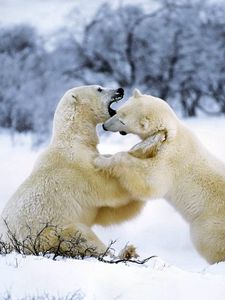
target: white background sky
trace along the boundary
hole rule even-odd
[[[131,3],[136,4],[141,3],[147,8],[149,8],[149,3],[153,1],[139,0],[92,0],[46,0],[0,0],[0,23],[9,25],[8,24],[28,23],[38,28],[39,32],[43,34],[48,34],[62,26],[66,24],[66,18],[68,14],[72,8],[76,8],[79,22],[85,21],[95,12],[97,7],[101,4],[106,2],[111,4],[113,6],[119,4]]]

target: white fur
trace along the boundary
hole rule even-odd
[[[225,165],[206,150],[197,138],[176,116],[167,103],[160,99],[146,95],[140,95],[136,93],[118,110],[117,115],[105,122],[105,127],[112,131],[124,131],[137,134],[143,139],[143,143],[136,146],[128,153],[123,152],[116,154],[110,158],[100,157],[96,159],[96,165],[117,177],[125,188],[136,197],[145,200],[158,197],[164,197],[177,209],[190,225],[191,236],[194,244],[201,255],[211,263],[225,260]],[[152,135],[164,135],[164,137],[156,139],[151,138]],[[152,139],[148,146],[145,144]]]
[[[115,90],[105,89],[100,93],[97,86],[84,86],[69,90],[62,98],[58,105],[54,118],[53,133],[51,143],[37,161],[31,174],[22,184],[8,202],[2,213],[0,223],[0,234],[4,240],[8,240],[6,222],[9,228],[19,241],[24,241],[28,235],[34,236],[48,223],[61,229],[60,234],[66,239],[73,237],[79,232],[86,240],[87,247],[95,247],[97,252],[105,251],[106,247],[98,238],[91,229],[91,225],[98,224],[106,225],[121,222],[125,219],[131,218],[139,212],[143,204],[135,199],[109,174],[105,175],[95,169],[92,163],[98,152],[96,148],[98,141],[95,127],[97,123],[105,121],[109,116],[107,107]],[[49,227],[43,233],[44,237],[48,239],[47,245],[43,243],[40,248],[45,250],[56,246],[52,231]]]

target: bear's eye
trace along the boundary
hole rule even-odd
[[[99,87],[97,90],[98,92],[102,92],[103,90],[103,89]]]
[[[121,122],[124,126],[126,124],[120,119],[119,118],[120,124]]]

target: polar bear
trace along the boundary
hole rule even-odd
[[[32,247],[28,244],[38,235],[42,238],[38,240],[39,246],[38,251],[54,250],[58,245],[58,234],[60,229],[60,241],[69,241],[79,233],[85,241],[84,249],[79,249],[84,252],[87,248],[95,249],[96,253],[103,253],[107,248],[90,228],[95,224],[108,225],[114,223],[119,223],[138,214],[143,206],[143,202],[138,201],[120,185],[118,181],[110,174],[106,176],[96,170],[92,162],[98,154],[96,147],[98,143],[96,128],[97,123],[103,122],[116,112],[110,107],[112,102],[122,99],[124,92],[122,88],[114,90],[93,85],[74,88],[66,92],[57,106],[53,122],[53,134],[50,144],[37,161],[30,176],[25,180],[5,206],[0,219],[0,235],[4,241],[13,242],[12,235],[21,243],[27,243],[26,248]],[[61,250],[68,250],[68,243],[64,242]]]
[[[117,114],[103,124],[104,129],[114,132],[119,131],[124,134],[129,133],[137,134],[142,140],[127,153],[123,152],[115,154],[111,158],[101,157],[96,158],[95,165],[103,171],[111,172],[132,195],[144,201],[150,198],[164,197],[176,208],[190,225],[190,232],[192,240],[199,253],[210,263],[214,263],[225,260],[225,164],[209,153],[196,137],[178,118],[170,106],[164,100],[147,95],[142,95],[139,90],[135,90],[132,97],[118,110]]]

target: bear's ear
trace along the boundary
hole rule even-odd
[[[145,131],[148,129],[150,120],[148,119],[150,118],[144,117],[140,120],[139,124],[140,123],[141,128]]]
[[[72,103],[75,107],[79,104],[80,100],[79,102],[79,97],[77,95],[73,94],[71,95],[72,97],[71,96]]]
[[[76,95],[72,94],[73,102],[77,103],[78,101],[78,97]]]
[[[142,95],[140,91],[136,88],[135,88],[133,92],[133,97],[136,98],[143,96]]]

